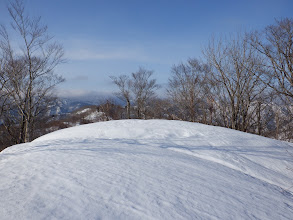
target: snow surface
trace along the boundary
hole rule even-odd
[[[94,121],[94,120],[98,120],[102,119],[105,120],[106,116],[104,112],[100,112],[94,111],[96,112],[92,112],[84,118],[87,120]]]
[[[90,108],[86,108],[80,111],[77,111],[76,113],[77,115],[85,113],[91,110]]]
[[[293,197],[291,192],[293,171],[293,152],[291,144],[228,129],[187,122],[158,120],[122,120],[116,121],[101,122],[79,126],[57,131],[41,137],[30,143],[13,146],[0,153],[0,219],[293,219]]]

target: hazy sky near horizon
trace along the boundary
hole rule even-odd
[[[98,93],[110,94],[116,89],[111,82],[109,75],[129,74],[136,71],[140,66],[154,71],[154,77],[163,87],[168,81],[172,65],[184,62],[189,58],[200,58],[202,49],[207,43],[211,35],[224,35],[245,30],[261,30],[266,26],[274,23],[274,20],[286,17],[293,18],[293,0],[179,0],[41,0],[25,0],[27,11],[33,16],[41,16],[43,23],[48,25],[49,33],[64,46],[66,62],[55,70],[67,80],[59,86],[59,95],[66,96],[92,95]],[[0,0],[0,23],[9,26],[10,19],[6,6],[7,0]]]

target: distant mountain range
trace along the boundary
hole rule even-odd
[[[93,100],[76,99],[64,98],[60,98],[56,101],[54,105],[51,106],[49,111],[48,114],[51,115],[61,115],[59,116],[65,115],[83,107],[88,106],[104,104],[102,103],[107,101],[105,100],[110,100],[115,103],[118,104],[123,104],[120,102],[122,101],[117,98],[113,96],[113,97],[97,99],[96,100],[92,99]]]
[[[86,106],[95,105],[98,103],[87,101],[80,101],[68,99],[58,99],[55,103],[55,104],[50,107],[49,114],[52,115],[63,115],[74,111],[80,108]]]

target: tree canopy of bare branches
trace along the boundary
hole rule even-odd
[[[293,20],[288,18],[284,18],[286,19],[276,20],[276,24],[267,26],[264,31],[260,32],[256,31],[250,34],[250,43],[266,60],[265,64],[268,70],[266,73],[266,77],[264,80],[265,83],[276,91],[280,94],[284,95],[293,99]]]
[[[140,67],[139,70],[133,73],[129,76],[125,75],[121,75],[117,77],[112,76],[110,77],[115,85],[117,85],[120,91],[115,93],[119,98],[126,102],[127,112],[127,117],[129,118],[131,117],[130,113],[131,101],[136,105],[136,118],[146,118],[146,108],[149,101],[155,96],[155,91],[161,87],[157,84],[155,79],[151,79],[153,72],[144,68]]]
[[[12,121],[17,127],[18,133],[14,134],[16,143],[21,143],[30,141],[33,137],[34,126],[36,118],[40,115],[47,109],[51,99],[53,90],[56,85],[63,81],[63,78],[53,72],[55,67],[63,61],[63,47],[58,43],[53,41],[53,38],[48,35],[47,26],[41,23],[41,17],[34,18],[27,15],[23,1],[19,0],[14,0],[7,6],[12,20],[11,25],[14,32],[13,35],[17,36],[14,40],[3,24],[0,27],[0,49],[1,77],[0,82],[1,94],[5,93],[6,100],[1,101],[6,103],[4,125],[12,136],[11,125]],[[13,46],[16,41],[19,47]]]
[[[266,87],[262,82],[264,71],[262,64],[263,60],[253,49],[247,42],[241,34],[236,36],[233,36],[229,39],[211,40],[207,48],[205,49],[204,53],[212,69],[211,74],[211,78],[214,82],[214,94],[217,99],[218,108],[221,109],[223,118],[224,126],[243,131],[247,131],[252,116],[256,109],[252,107],[254,102],[259,101],[262,94]]]
[[[156,83],[156,79],[151,79],[152,75],[153,75],[153,71],[148,70],[141,67],[140,67],[138,71],[132,73],[132,87],[131,87],[134,97],[137,109],[137,117],[139,118],[143,118],[145,114],[146,110],[146,107],[149,100],[154,97],[155,93],[155,89],[156,91],[160,86]]]
[[[205,89],[207,85],[207,75],[209,72],[209,67],[205,64],[201,63],[196,59],[189,59],[187,63],[185,64],[174,65],[171,71],[172,75],[169,79],[167,91],[168,95],[179,110],[182,119],[194,122],[199,120],[199,111],[204,110],[203,104],[204,106]]]
[[[130,119],[131,117],[130,111],[131,105],[131,92],[132,82],[129,77],[130,76],[125,75],[121,75],[117,77],[113,76],[110,76],[110,77],[115,85],[118,87],[119,90],[120,91],[115,93],[116,96],[123,101],[127,102],[126,103],[127,118]]]

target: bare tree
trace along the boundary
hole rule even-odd
[[[149,98],[148,105],[149,107],[147,112],[147,116],[151,118],[162,119],[172,119],[172,113],[171,108],[172,110],[172,105],[169,99],[165,98],[154,97],[150,99]]]
[[[261,54],[266,58],[266,67],[269,69],[266,73],[266,78],[264,78],[264,82],[273,89],[280,94],[293,98],[293,20],[288,18],[284,18],[286,19],[276,20],[276,25],[271,25],[265,28],[264,32],[253,32],[250,36],[250,42],[253,47]]]
[[[208,66],[199,62],[199,61],[195,59],[191,59],[185,64],[176,65],[172,67],[172,75],[169,79],[168,87],[167,92],[169,96],[173,102],[180,111],[180,116],[183,120],[194,121],[192,122],[198,121],[200,112],[201,110],[201,114],[205,115],[204,98],[205,94],[203,94],[205,90],[206,86],[206,75],[209,71]]]
[[[3,60],[0,55],[0,121],[3,113],[6,108],[7,101],[9,96],[8,95],[7,90],[6,92],[5,87],[7,83],[7,78],[6,78],[4,69],[5,67],[4,60]],[[0,123],[1,125],[1,120]]]
[[[276,138],[288,139],[292,139],[293,115],[293,20],[285,17],[284,19],[276,20],[276,24],[267,26],[263,31],[256,31],[249,34],[248,38],[251,45],[261,57],[265,59],[264,66],[267,70],[261,80],[268,86],[276,92],[278,96],[275,101],[276,105],[281,105],[275,112],[276,134]],[[279,133],[288,134],[283,137]],[[284,117],[282,116],[281,112],[284,112]],[[285,108],[287,110],[279,110]]]
[[[131,89],[134,96],[135,104],[136,102],[137,114],[137,118],[141,118],[145,117],[146,107],[147,103],[150,99],[154,97],[155,93],[155,90],[161,87],[157,84],[155,79],[151,79],[152,74],[153,76],[153,71],[150,71],[140,67],[138,71],[134,73],[132,73],[132,85]]]
[[[221,39],[216,42],[213,38],[204,52],[204,53],[209,63],[213,68],[212,73],[212,79],[217,86],[215,88],[214,93],[217,98],[218,106],[221,110],[225,122],[225,126],[238,130],[247,131],[251,121],[252,117],[256,110],[256,106],[252,104],[260,99],[260,95],[262,94],[266,87],[261,80],[263,76],[264,70],[261,65],[263,61],[254,51],[241,34],[226,40]]]
[[[126,102],[127,118],[131,118],[131,102],[135,103],[136,113],[136,118],[146,118],[146,109],[147,105],[150,100],[155,97],[155,90],[160,88],[155,79],[151,79],[153,72],[140,67],[138,71],[133,73],[129,76],[125,75],[121,75],[117,77],[113,76],[110,76],[114,84],[118,86],[119,92],[115,93],[117,97]]]
[[[48,36],[47,30],[47,26],[41,24],[41,17],[33,18],[26,14],[23,1],[17,0],[9,3],[8,10],[12,19],[12,27],[14,32],[20,37],[16,40],[21,39],[19,48],[12,47],[11,40],[12,39],[4,26],[0,26],[0,49],[2,70],[1,77],[1,85],[2,89],[8,96],[10,106],[6,110],[7,118],[13,115],[18,121],[14,123],[19,126],[19,135],[17,139],[18,143],[28,142],[33,139],[34,124],[38,116],[46,110],[51,99],[53,88],[64,79],[53,72],[54,68],[64,60],[62,58],[64,53],[61,45],[53,41],[52,37]],[[6,125],[6,129],[10,129],[10,125]]]
[[[132,82],[127,75],[121,75],[117,77],[113,76],[110,76],[114,84],[118,86],[119,92],[117,92],[115,93],[117,97],[126,102],[126,106],[127,118],[130,119],[131,117],[130,109],[131,107],[131,92]]]

